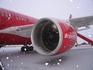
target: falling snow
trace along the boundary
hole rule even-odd
[[[8,63],[7,66],[10,66]]]
[[[80,7],[77,7],[78,10]]]
[[[88,36],[91,37],[91,35]]]
[[[9,56],[11,55],[10,53]]]
[[[83,4],[83,0],[80,0],[78,4],[74,5],[75,6],[75,9],[79,10],[76,13],[75,12],[73,12],[74,9],[72,10],[72,8],[70,8],[71,10],[69,10],[70,13],[74,14],[74,17],[77,17],[79,15],[80,16],[82,15],[82,16],[91,15],[90,13],[88,14],[88,12],[87,13],[84,12],[84,14],[83,13],[80,13],[80,12],[82,12],[82,11],[80,11],[81,7],[84,6],[82,5]],[[66,19],[69,13],[66,13],[64,11],[67,11],[67,10],[65,10],[63,11],[64,8],[63,7],[61,12],[63,12],[62,14],[58,14],[59,13],[59,9],[57,13],[58,16],[56,16],[56,14],[53,15],[51,12],[49,15],[54,16],[55,15],[55,17],[62,18],[66,17]],[[20,12],[25,13],[24,11],[20,10],[24,8],[24,10],[26,9],[27,11],[26,13],[28,14],[29,13],[28,10],[30,11],[30,13],[32,13],[32,14],[29,14],[29,15],[35,14],[35,13],[33,13],[33,10],[32,11],[30,11],[30,8],[33,9],[31,8],[32,6],[30,6],[30,8],[28,7],[28,9],[27,9],[27,7],[26,8],[24,7],[26,5],[24,4],[23,8],[22,8],[19,6],[19,8],[18,8],[16,6],[17,10],[16,11],[20,11]],[[61,65],[61,63],[63,61],[63,59],[60,59],[58,61],[52,64],[51,67],[52,65]],[[48,62],[46,62],[46,63],[44,62],[43,65],[47,67],[48,65],[50,65],[51,60],[48,61]],[[88,32],[88,35],[87,35],[89,38],[92,38],[92,35],[91,32]],[[11,54],[9,54],[9,57],[6,57],[4,59],[7,59],[7,62],[10,59]],[[69,59],[69,57],[68,58],[66,61],[64,61],[62,66],[64,66],[64,64],[66,64],[66,61],[68,61],[69,62],[68,60],[71,60],[71,59]],[[8,18],[9,21],[11,19],[11,14],[9,14],[9,17],[8,16],[6,16]],[[80,66],[78,64],[76,65],[76,64],[74,65],[75,67],[79,68]],[[70,0],[70,3],[73,3],[74,2],[74,0]],[[33,8],[36,12],[37,8],[36,7],[33,7]],[[85,53],[81,53],[80,51],[77,51],[82,54],[85,55]],[[11,8],[12,9],[11,7],[11,4],[10,4],[10,7],[6,7],[6,8]],[[73,53],[71,55],[71,58],[73,59],[72,56],[75,58],[74,56],[72,55]],[[22,66],[24,63],[22,62],[20,63]],[[8,4],[7,5],[3,4],[5,8],[5,6],[8,6]],[[21,56],[16,56],[17,59]],[[12,62],[12,63],[15,62],[12,60],[9,61]],[[83,7],[86,8],[85,10],[90,10],[85,7]],[[92,3],[92,0],[89,0],[89,2],[91,2]],[[10,64],[7,64],[8,67],[10,66]],[[66,9],[67,9],[67,3],[65,7],[66,7]],[[45,12],[42,10],[43,12],[40,13],[43,15],[42,13]],[[38,15],[38,17],[41,17],[41,15]],[[45,17],[47,14],[43,16],[42,17]],[[83,57],[84,59],[86,59],[86,57]],[[9,0],[10,2],[13,3],[11,2],[12,0]],[[26,54],[24,51],[23,54]],[[19,70],[23,70],[21,68]],[[78,12],[79,11],[79,14],[77,14]],[[86,5],[86,6],[89,6],[89,5]],[[64,16],[64,17],[62,17],[62,15]],[[3,38],[3,36],[0,37]],[[66,46],[63,47],[66,48]],[[15,9],[13,9],[14,11]],[[39,14],[40,12],[38,12]],[[57,34],[58,32],[56,32]],[[40,62],[39,60],[38,62]],[[77,63],[79,63],[76,61]],[[91,10],[89,11],[90,12]],[[36,16],[37,14],[35,15]],[[33,57],[30,57],[33,58]],[[27,3],[29,5],[28,3]],[[84,11],[84,10],[82,9]],[[44,13],[44,14],[46,14]],[[61,17],[60,16],[61,15]],[[0,21],[2,21],[0,20]],[[4,24],[2,23],[2,24]],[[84,33],[84,34],[86,34]],[[15,40],[13,39],[13,40]],[[48,44],[46,43],[46,44]],[[67,55],[67,56],[69,56]],[[79,60],[77,59],[77,60]],[[45,70],[47,70],[45,69]],[[31,3],[31,2],[30,2]],[[45,3],[46,4],[46,3]],[[52,4],[53,5],[53,4]],[[38,5],[37,6],[38,6]],[[42,6],[42,5],[41,5]],[[57,5],[56,5],[57,6]],[[42,7],[43,8],[43,7]],[[39,8],[40,9],[40,8]],[[53,9],[53,8],[52,8]],[[50,11],[51,11],[51,10]],[[56,10],[57,11],[57,10]],[[71,10],[72,10],[72,11]],[[46,11],[45,11],[46,12]],[[37,13],[37,12],[36,13]],[[93,13],[92,13],[93,14]],[[52,15],[51,14],[52,14]],[[64,14],[64,15],[63,14]],[[67,14],[67,15],[66,14]],[[76,15],[75,14],[76,14]],[[82,14],[83,14],[83,15]],[[65,15],[66,15],[66,16]],[[26,49],[25,49],[26,50]],[[62,55],[63,56],[63,55]],[[66,55],[65,56],[66,56]],[[50,57],[50,56],[49,56]],[[40,57],[41,58],[41,57]],[[81,58],[82,59],[82,58]],[[33,59],[34,60],[34,59]],[[65,60],[65,59],[64,59]],[[73,61],[73,60],[72,60]],[[72,62],[73,63],[73,62]],[[44,63],[45,63],[45,64]],[[81,63],[82,64],[82,63]],[[39,64],[40,65],[40,64]],[[73,65],[73,64],[72,64]],[[67,66],[66,66],[67,67]],[[43,70],[43,69],[42,69]]]
[[[79,6],[81,5],[80,3]]]
[[[63,61],[61,60],[63,59],[59,59],[59,62]]]
[[[9,59],[9,57],[6,57],[6,59]]]
[[[46,67],[49,63],[45,63]]]
[[[70,0],[71,3],[73,0]]]
[[[60,63],[57,63],[57,65],[60,65]]]
[[[19,58],[19,56],[16,57]]]
[[[10,20],[10,17],[8,17],[8,20]]]
[[[13,60],[10,61],[13,62]]]
[[[11,1],[13,0],[9,0]]]
[[[76,65],[76,67],[79,67],[79,65]]]
[[[21,70],[23,69],[18,69]]]
[[[23,64],[22,62],[21,64]]]

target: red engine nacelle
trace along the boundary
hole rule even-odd
[[[53,55],[65,52],[66,51],[72,47],[73,47],[74,43],[75,44],[77,37],[77,36],[76,32],[72,26],[63,21],[57,19],[51,18],[43,18],[39,20],[35,23],[35,24],[32,30],[31,35],[31,40],[34,47],[38,53],[45,55]]]

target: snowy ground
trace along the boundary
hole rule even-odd
[[[54,56],[44,56],[37,53],[36,51],[24,53],[20,52],[20,47],[17,46],[13,47],[9,46],[11,47],[6,46],[8,47],[1,48],[0,51],[0,56],[1,62],[2,62],[5,69],[6,70],[93,70],[93,46],[84,46],[74,47],[70,50],[62,54]]]

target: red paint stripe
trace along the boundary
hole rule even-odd
[[[31,44],[31,40],[32,39],[23,37],[16,35],[9,34],[1,33],[0,34],[0,44],[13,45],[17,44],[15,45],[20,44]]]
[[[77,36],[81,38],[91,44],[93,44],[93,40],[90,39],[84,36],[79,33],[77,33]]]

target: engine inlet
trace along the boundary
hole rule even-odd
[[[42,44],[46,47],[42,47],[48,51],[52,51],[57,47],[59,40],[59,33],[57,27],[53,22],[49,21],[44,21],[42,22],[41,23],[41,24],[45,24],[41,31],[41,41],[44,43]]]
[[[57,27],[55,23],[48,19],[47,20],[43,20],[38,22],[34,27],[33,31],[32,29],[33,37],[34,45],[37,46],[43,50],[47,51],[45,52],[50,52],[54,50],[55,50],[55,49],[57,46],[59,42],[59,32]]]

